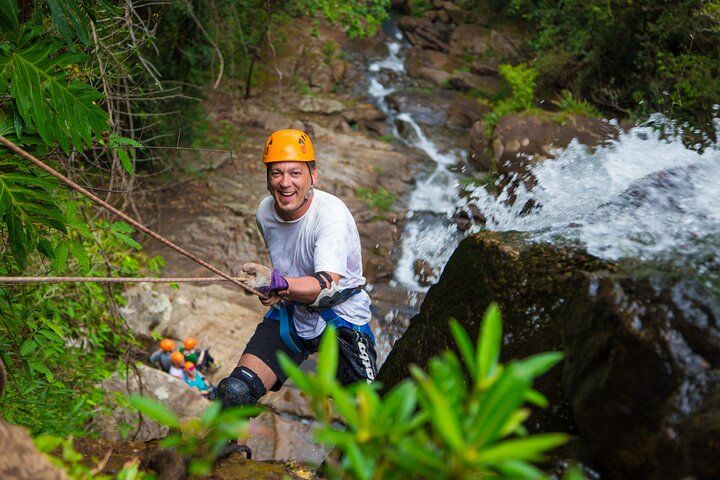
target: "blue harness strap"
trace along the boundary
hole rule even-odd
[[[311,353],[303,347],[302,339],[298,336],[292,319],[292,315],[294,308],[294,304],[290,304],[286,306],[276,304],[265,314],[266,319],[280,321],[279,329],[281,338],[287,347],[293,352],[308,355]]]
[[[265,318],[271,320],[279,321],[280,333],[281,338],[287,347],[293,352],[308,355],[312,352],[305,349],[302,339],[297,333],[292,317],[296,303],[293,302],[285,306],[278,304],[272,306],[270,310],[266,313]],[[369,337],[374,345],[375,343],[375,338],[371,329],[368,324],[358,325],[346,321],[330,308],[319,310],[320,317],[329,325],[333,325],[336,328],[344,327],[361,332]]]

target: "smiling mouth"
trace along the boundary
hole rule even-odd
[[[296,192],[278,192],[279,195],[281,199],[286,199],[288,200],[294,197]]]

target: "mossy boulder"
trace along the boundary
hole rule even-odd
[[[502,358],[504,362],[545,351],[565,351],[564,363],[536,381],[535,387],[548,397],[551,407],[534,413],[525,425],[532,431],[563,431],[577,434],[581,460],[598,469],[605,478],[675,479],[690,475],[700,478],[720,478],[720,468],[715,461],[720,447],[720,373],[720,339],[718,299],[692,273],[663,265],[651,265],[637,261],[615,263],[597,259],[576,246],[530,243],[521,233],[483,233],[467,237],[454,252],[438,283],[429,290],[421,309],[384,363],[378,378],[386,390],[408,375],[407,366],[412,363],[423,366],[429,358],[455,346],[447,324],[450,316],[460,321],[472,337],[477,337],[484,312],[492,300],[501,306],[504,333]]]

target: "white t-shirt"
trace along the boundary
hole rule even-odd
[[[338,286],[339,290],[364,286],[365,280],[362,270],[361,248],[359,235],[354,219],[345,204],[338,198],[328,193],[315,189],[309,209],[300,219],[289,221],[282,220],[275,210],[273,197],[267,197],[260,202],[256,217],[258,226],[268,248],[273,267],[284,276],[296,277],[305,276],[321,271],[337,273],[340,277]],[[345,320],[356,325],[364,325],[370,321],[370,300],[368,294],[363,290],[331,309]],[[310,312],[303,308],[296,308],[293,317],[298,335],[303,338],[314,338],[321,334],[326,324],[319,314]]]

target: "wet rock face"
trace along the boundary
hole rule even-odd
[[[720,309],[691,281],[651,276],[638,278],[606,276],[591,280],[589,295],[574,297],[569,306],[572,313],[563,335],[567,356],[563,381],[567,396],[571,399],[576,421],[588,450],[597,453],[604,452],[603,464],[610,478],[646,478],[671,479],[694,475],[704,478],[717,478],[720,468],[716,462],[720,449],[717,439],[720,434],[720,416],[717,409],[720,392],[720,373],[718,369]]]
[[[565,351],[564,363],[536,381],[535,387],[548,397],[551,408],[534,413],[525,425],[536,431],[566,431],[578,435],[583,461],[599,470],[605,479],[643,478],[668,480],[693,475],[699,478],[719,478],[720,469],[715,459],[720,455],[720,374],[717,366],[720,359],[720,310],[713,295],[679,272],[659,273],[658,267],[603,262],[573,247],[526,244],[519,233],[483,233],[465,239],[451,258],[438,284],[431,288],[421,309],[384,364],[378,378],[388,388],[406,376],[408,363],[424,365],[428,358],[454,345],[446,322],[450,316],[459,320],[472,336],[477,336],[483,313],[491,300],[500,303],[504,332],[503,358],[505,362],[544,351]]]

